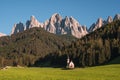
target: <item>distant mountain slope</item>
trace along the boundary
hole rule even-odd
[[[33,28],[26,30],[26,31],[11,35],[12,36],[8,36],[6,37],[0,38],[0,66],[11,65],[17,65],[15,64],[24,65],[28,65],[26,66],[34,65],[34,63],[38,58],[42,58],[42,57],[46,56],[46,55],[56,51],[57,50],[61,49],[64,45],[66,45],[70,44],[70,41],[68,37],[66,40],[66,37],[58,36],[54,34],[52,34],[40,28]],[[70,37],[74,39],[73,40],[76,38],[72,37]]]

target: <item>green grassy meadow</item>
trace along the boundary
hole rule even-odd
[[[98,66],[94,67],[82,68],[78,68],[71,70],[66,70],[59,68],[13,68],[15,67],[4,70],[0,70],[0,80],[120,80],[120,64],[110,64],[112,65]]]

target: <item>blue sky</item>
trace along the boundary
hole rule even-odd
[[[26,23],[26,20],[30,19],[30,16],[33,15],[41,22],[44,22],[45,20],[50,18],[52,14],[57,13],[58,13],[63,17],[68,16],[72,16],[77,20],[78,20],[81,25],[85,25],[89,28],[90,25],[94,22],[100,17],[103,17],[101,18],[105,19],[109,16],[115,17],[113,16],[117,13],[120,13],[120,0],[0,0],[0,32],[7,34],[11,34],[10,33],[14,24],[20,22]]]

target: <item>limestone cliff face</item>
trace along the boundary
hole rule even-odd
[[[57,14],[53,14],[51,18],[44,23],[44,26],[45,30],[46,30],[51,33],[58,34],[69,34],[74,36],[78,38],[80,38],[87,34],[88,33],[86,29],[83,29],[83,28],[79,23],[77,20],[72,17],[68,17],[62,18],[59,14],[55,13]]]
[[[58,34],[60,34],[61,26],[62,17],[58,14],[56,13],[53,15],[52,16],[49,20],[45,21],[44,28],[45,26],[45,30],[51,33]]]
[[[89,31],[90,32],[94,31],[99,28],[103,26],[105,24],[102,18],[99,18],[96,23],[94,23],[90,26]]]
[[[110,23],[117,20],[120,20],[120,14],[116,14],[114,17],[114,19],[110,16],[108,16],[107,20],[102,20],[102,18],[99,18],[96,23],[94,23],[90,26],[89,31],[89,32],[96,31],[94,30],[98,29],[104,25],[108,23]]]
[[[19,32],[21,32],[27,29],[35,27],[39,27],[43,28],[47,31],[51,33],[62,35],[63,34],[67,34],[75,36],[76,38],[80,38],[84,36],[88,33],[87,30],[87,29],[84,25],[84,27],[80,25],[78,21],[72,17],[67,17],[63,18],[58,14],[57,13],[53,14],[50,18],[50,19],[47,20],[43,23],[41,23],[33,16],[32,15],[29,21],[28,19],[25,26],[22,22],[21,24],[21,22],[17,24],[15,24],[12,30],[11,34],[15,34]]]
[[[108,16],[107,20],[103,20],[102,18],[98,18],[98,20],[90,26],[89,30],[88,31],[86,26],[79,25],[81,24],[75,19],[76,18],[66,16],[65,18],[62,18],[62,16],[56,13],[54,14],[50,17],[51,18],[47,20],[43,23],[41,23],[33,16],[30,17],[30,20],[27,20],[25,26],[24,24],[20,22],[20,23],[14,25],[12,30],[11,34],[15,34],[19,32],[21,32],[27,29],[29,29],[35,27],[39,27],[43,28],[47,31],[51,33],[57,34],[61,35],[66,34],[72,35],[77,38],[80,38],[84,36],[90,32],[96,31],[95,30],[100,28],[105,25],[105,24],[110,23],[117,20],[120,20],[120,14],[116,14],[113,20],[111,16]]]
[[[113,20],[116,21],[116,20],[120,20],[120,14],[116,14]]]
[[[35,27],[43,27],[42,23],[41,23],[33,16],[31,16],[30,21],[29,19],[26,23],[26,29],[32,28]]]
[[[26,21],[26,25],[24,25],[24,24],[20,22],[21,23],[14,24],[13,28],[11,32],[11,34],[15,34],[19,32],[21,32],[27,29],[35,27],[43,27],[43,24],[38,21],[34,16],[32,16],[29,18],[31,19]]]
[[[77,20],[72,17],[65,17],[65,19],[63,19],[62,26],[63,29],[62,34],[64,33],[73,35],[74,36],[78,38],[80,38],[87,34],[88,33],[86,29],[83,29],[85,28],[81,26]]]
[[[113,22],[113,20],[111,16],[108,16],[107,23],[109,23]]]
[[[24,24],[20,22],[18,24],[14,24],[13,28],[11,32],[11,34],[16,34],[16,33],[24,31]]]

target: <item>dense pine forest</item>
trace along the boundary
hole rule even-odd
[[[108,63],[111,60],[119,56],[120,56],[120,21],[118,20],[111,23],[105,25],[99,29],[98,29],[95,31],[88,34],[82,38],[81,39],[77,39],[71,36],[64,35],[64,36],[57,35],[49,33],[40,28],[33,28],[20,33],[15,34],[10,36],[2,37],[0,39],[0,67],[7,66],[15,66],[19,65],[24,66],[45,66],[58,67],[60,66],[65,67],[66,65],[66,60],[69,55],[70,58],[74,63],[76,67],[94,66]]]

